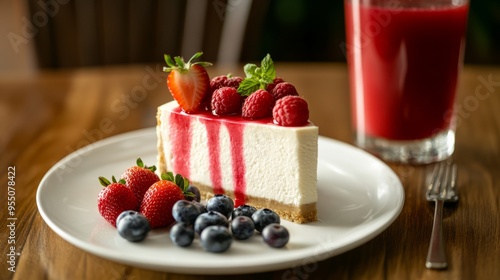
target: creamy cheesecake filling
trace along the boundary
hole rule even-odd
[[[317,193],[316,189],[317,143],[318,132],[317,127],[311,124],[303,127],[283,127],[272,124],[272,120],[246,121],[238,117],[227,117],[221,118],[207,114],[182,114],[175,101],[160,106],[158,113],[158,166],[160,171],[171,171],[187,177],[206,193],[225,193],[234,197],[236,205],[249,204],[260,208],[265,207],[273,209],[286,219],[298,222],[306,222],[316,220],[316,209]]]

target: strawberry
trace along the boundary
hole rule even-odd
[[[123,212],[129,210],[138,210],[138,203],[136,198],[133,192],[125,185],[123,180],[121,180],[118,183],[113,175],[112,182],[103,177],[99,177],[99,181],[105,188],[99,192],[97,201],[99,213],[110,223],[114,226],[116,226],[116,220],[119,215]]]
[[[154,165],[149,167],[144,165],[143,161],[139,157],[136,162],[137,165],[129,168],[122,174],[121,178],[125,180],[127,187],[131,189],[134,193],[136,197],[139,204],[141,203],[144,195],[151,185],[160,180],[158,176],[155,172],[156,168]]]
[[[202,52],[198,52],[185,63],[182,57],[177,56],[172,59],[169,55],[165,55],[165,60],[168,66],[163,68],[163,71],[169,72],[167,79],[167,85],[173,97],[178,103],[181,108],[187,113],[195,113],[204,109],[202,103],[210,90],[210,79],[206,70],[205,67],[213,64],[206,62],[191,62],[195,59],[199,58],[202,54]]]
[[[175,221],[172,215],[172,207],[177,201],[185,199],[187,195],[191,195],[187,190],[189,186],[189,181],[178,174],[174,177],[170,171],[169,173],[162,174],[162,180],[159,181],[153,184],[146,192],[140,207],[140,212],[149,220],[151,228],[157,228],[171,225]]]

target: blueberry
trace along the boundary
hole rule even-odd
[[[129,241],[134,242],[138,242],[144,240],[150,230],[150,225],[148,219],[137,211],[128,210],[121,213],[117,218],[117,222],[116,224],[118,232],[122,237]]]
[[[194,239],[195,235],[194,229],[193,229],[192,225],[190,225],[180,222],[181,223],[177,223],[170,229],[169,236],[173,243],[179,246],[184,247],[191,245]]]
[[[232,212],[232,219],[233,219],[239,216],[246,216],[250,218],[252,217],[253,213],[254,213],[258,210],[255,207],[248,205],[245,204],[238,207]]]
[[[229,224],[227,219],[225,216],[218,212],[213,211],[209,211],[206,213],[202,213],[204,214],[199,215],[195,222],[194,227],[196,233],[201,234],[203,230],[209,226],[216,225],[224,226],[225,228],[229,227]]]
[[[204,205],[200,202],[192,201],[192,204],[199,208],[200,210],[200,214],[208,212],[208,211],[205,205]]]
[[[289,239],[289,233],[287,229],[281,225],[279,224],[274,223],[269,225],[268,225],[263,229],[262,234],[263,239],[265,243],[272,247],[276,248],[280,248],[284,246],[288,243]]]
[[[178,200],[173,206],[172,210],[172,214],[176,222],[182,222],[193,225],[196,219],[201,213],[201,209],[197,206],[195,205],[191,202],[186,200]]]
[[[212,252],[222,252],[227,250],[230,246],[232,242],[232,237],[227,227],[214,225],[216,226],[210,226],[205,229],[202,233],[200,237],[201,244],[207,251]]]
[[[198,188],[192,185],[190,185],[187,190],[187,192],[191,192],[194,196],[186,196],[186,199],[189,201],[193,201],[200,202],[201,196],[200,192]]]
[[[124,211],[117,217],[116,222],[116,226],[120,220],[124,217],[126,216],[135,214],[136,211],[130,210],[126,210],[128,211]]]
[[[256,211],[252,216],[252,218],[255,224],[255,228],[258,232],[262,232],[263,229],[268,225],[274,223],[280,224],[280,217],[273,211],[269,209],[265,208]]]
[[[214,211],[218,212],[222,214],[228,218],[230,217],[232,212],[234,209],[234,203],[232,199],[226,195],[222,194],[216,194],[216,195],[208,200],[207,205],[207,210],[210,211]]]
[[[234,218],[233,218],[231,222],[231,227],[232,233],[234,238],[240,240],[245,240],[251,237],[254,233],[255,229],[255,225],[253,221],[250,217],[246,216],[238,216]]]

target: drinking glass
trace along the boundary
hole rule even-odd
[[[443,160],[452,155],[455,144],[454,108],[458,77],[463,65],[463,58],[469,1],[465,0],[345,0],[346,46],[346,54],[349,70],[353,125],[355,133],[355,141],[358,146],[388,161],[405,163],[422,164]]]

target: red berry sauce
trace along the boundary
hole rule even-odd
[[[243,148],[244,144],[243,134],[246,123],[257,123],[273,125],[272,118],[268,118],[256,120],[249,120],[245,119],[240,116],[229,116],[221,117],[215,116],[208,112],[205,113],[191,114],[199,117],[201,122],[207,130],[207,148],[209,151],[209,169],[212,186],[215,194],[224,193],[222,186],[221,154],[220,131],[222,125],[225,126],[229,134],[233,182],[233,191],[235,195],[235,208],[246,203],[246,196],[245,163]],[[189,178],[190,170],[189,160],[191,152],[191,129],[190,116],[180,110],[180,108],[175,108],[170,115],[170,130],[173,159],[173,169],[185,177]]]

